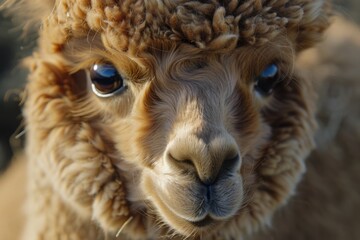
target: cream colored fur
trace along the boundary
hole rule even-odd
[[[324,52],[311,52],[299,59],[298,65],[294,61],[301,51],[316,44],[329,24],[329,10],[326,1],[232,1],[203,3],[196,1],[65,1],[49,2],[43,10],[44,15],[31,18],[41,22],[39,48],[26,62],[30,70],[24,114],[27,134],[26,158],[27,166],[27,191],[22,239],[115,239],[116,232],[121,230],[119,239],[154,239],[163,238],[184,239],[252,239],[270,224],[274,227],[265,233],[264,239],[318,239],[325,235],[329,239],[342,239],[337,237],[358,235],[350,225],[346,236],[333,227],[342,214],[334,214],[327,217],[317,213],[316,202],[319,198],[327,212],[342,202],[335,197],[323,198],[333,191],[350,195],[350,202],[358,196],[357,191],[351,192],[348,184],[326,184],[328,172],[317,175],[313,167],[321,163],[321,169],[332,171],[336,168],[321,151],[323,146],[314,155],[320,158],[308,161],[308,173],[298,189],[298,185],[305,171],[305,159],[314,146],[315,122],[315,90],[328,86],[329,76],[320,74],[322,69],[333,70],[324,59]],[[105,99],[95,96],[89,88],[85,72],[95,63],[104,61],[113,63],[127,81],[128,89],[120,95]],[[284,80],[269,97],[258,97],[253,90],[254,80],[266,66],[276,60]],[[320,128],[318,143],[327,145],[336,140],[340,129],[331,118],[329,125],[334,132],[326,137]],[[349,152],[331,156],[337,159],[347,159],[354,170],[356,166]],[[319,100],[327,106],[329,97],[325,91]],[[27,1],[20,1],[19,9],[27,5]],[[293,203],[288,200],[297,192]],[[315,62],[310,66],[306,56]],[[348,39],[357,39],[354,32]],[[337,45],[328,40],[332,49]],[[297,199],[309,204],[297,204]],[[307,196],[305,191],[316,191]],[[349,82],[356,85],[350,77]]]

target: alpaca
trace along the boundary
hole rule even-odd
[[[37,50],[25,62],[30,71],[25,104],[27,180],[26,213],[23,239],[171,239],[253,239],[265,227],[277,222],[276,213],[290,201],[305,171],[305,159],[314,147],[316,97],[314,84],[295,64],[296,55],[320,41],[329,24],[329,4],[323,0],[263,1],[259,0],[199,1],[133,1],[62,0],[54,1],[37,0],[30,3],[21,0],[12,7],[16,13],[26,8],[27,26],[41,26]]]

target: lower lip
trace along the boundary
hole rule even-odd
[[[201,228],[201,227],[205,227],[208,226],[214,222],[214,221],[211,217],[207,216],[206,218],[200,221],[194,222],[190,222],[193,226]]]

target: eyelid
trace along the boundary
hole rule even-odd
[[[91,83],[91,89],[95,95],[97,95],[99,97],[103,98],[107,98],[115,96],[122,93],[128,88],[125,82],[124,81],[124,85],[120,88],[119,88],[116,90],[110,93],[102,93],[98,91],[93,83]]]

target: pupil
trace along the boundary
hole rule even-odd
[[[118,83],[111,78],[104,78],[100,77],[98,78],[93,79],[94,83],[100,91],[101,90],[111,90],[116,87],[116,83]]]

